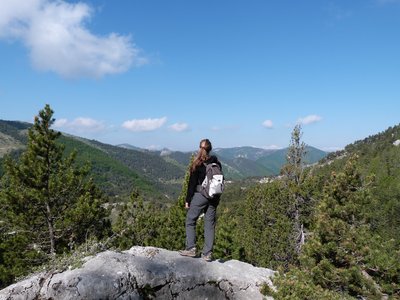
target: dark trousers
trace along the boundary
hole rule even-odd
[[[202,195],[200,193],[196,192],[193,197],[187,214],[186,221],[186,249],[190,249],[196,246],[196,223],[200,215],[204,212],[204,241],[203,254],[206,255],[212,252],[213,248],[215,235],[216,215],[216,211],[219,201],[220,200],[209,200]]]

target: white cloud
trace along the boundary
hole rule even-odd
[[[57,128],[60,128],[66,126],[68,124],[68,120],[64,118],[60,119],[56,119],[56,121],[55,121],[53,126]]]
[[[303,118],[299,118],[298,121],[299,124],[306,125],[318,122],[322,120],[322,117],[321,117],[317,115],[309,115]]]
[[[137,119],[125,121],[122,125],[122,127],[131,131],[137,132],[146,131],[152,131],[157,129],[163,126],[167,120],[166,116],[161,118],[157,118],[151,119],[152,118],[144,119]]]
[[[186,123],[176,123],[168,127],[174,131],[181,132],[190,130],[189,129],[189,125]]]
[[[262,124],[263,126],[269,129],[272,129],[273,127],[273,122],[270,120],[265,120]]]
[[[77,78],[81,77],[98,78],[108,74],[114,74],[126,71],[133,65],[141,65],[147,63],[146,59],[141,57],[140,51],[132,42],[129,36],[124,36],[114,33],[104,36],[99,36],[92,33],[86,28],[85,22],[93,16],[93,10],[86,4],[81,2],[75,3],[69,3],[62,0],[1,0],[0,5],[0,38],[10,38],[22,41],[29,50],[31,61],[35,68],[42,71],[51,71],[68,78]]]
[[[80,117],[70,121],[64,118],[58,119],[57,119],[54,124],[55,129],[56,128],[65,129],[69,131],[81,133],[86,132],[100,132],[106,129],[106,125],[101,121],[98,121],[90,118]]]

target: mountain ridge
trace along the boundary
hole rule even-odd
[[[91,163],[95,180],[110,196],[117,197],[122,195],[126,198],[135,188],[144,191],[145,195],[163,202],[172,199],[176,199],[179,195],[186,170],[194,151],[183,152],[166,149],[158,150],[147,150],[128,144],[112,145],[62,132],[60,143],[64,144],[66,153],[71,153],[74,148],[78,150],[77,162],[81,164],[87,162]],[[252,177],[263,177],[277,175],[283,163],[287,149],[268,150],[249,146],[242,147],[222,148],[215,148],[213,153],[218,156],[223,166],[225,176],[229,180],[240,180]],[[0,176],[1,174],[1,159],[7,153],[16,153],[23,150],[27,142],[27,130],[32,124],[24,122],[0,120]],[[271,163],[265,157],[279,153],[280,161]],[[327,152],[312,148],[317,153],[314,162],[325,156]],[[261,159],[266,159],[266,163]]]

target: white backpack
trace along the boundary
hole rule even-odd
[[[215,163],[212,163],[208,164],[204,164],[206,167],[206,175],[201,185],[202,186],[201,193],[202,195],[208,199],[212,199],[216,196],[221,195],[224,189],[225,184],[224,177],[223,173],[219,164]]]

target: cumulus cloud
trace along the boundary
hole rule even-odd
[[[170,124],[169,128],[174,131],[179,132],[188,131],[189,129],[189,125],[186,123],[176,123],[171,125]]]
[[[161,117],[163,118],[158,118],[150,119],[152,118],[144,119],[136,119],[125,121],[122,125],[122,127],[131,131],[136,132],[149,131],[153,131],[161,127],[166,123],[167,119],[166,117]]]
[[[318,122],[322,120],[322,117],[321,117],[317,115],[309,115],[303,118],[299,118],[298,121],[299,124],[306,125]]]
[[[68,124],[68,120],[64,118],[60,119],[58,119],[54,122],[53,126],[57,128],[61,128],[67,125]]]
[[[269,129],[272,129],[273,127],[273,122],[270,120],[265,120],[262,124],[263,126]]]
[[[80,117],[70,121],[68,119],[62,118],[63,119],[58,119],[55,121],[53,126],[56,128],[68,130],[69,131],[81,133],[86,132],[98,132],[102,131],[106,129],[106,125],[101,121],[98,121],[90,118]]]
[[[28,48],[31,61],[35,68],[42,71],[51,71],[68,78],[77,78],[81,77],[98,78],[108,74],[114,74],[126,71],[133,65],[141,65],[147,62],[145,58],[141,57],[140,51],[132,42],[130,37],[112,33],[106,36],[98,36],[89,31],[85,24],[93,15],[93,10],[86,4],[81,2],[75,3],[69,3],[62,0],[1,0],[0,5],[0,38],[20,40]]]

